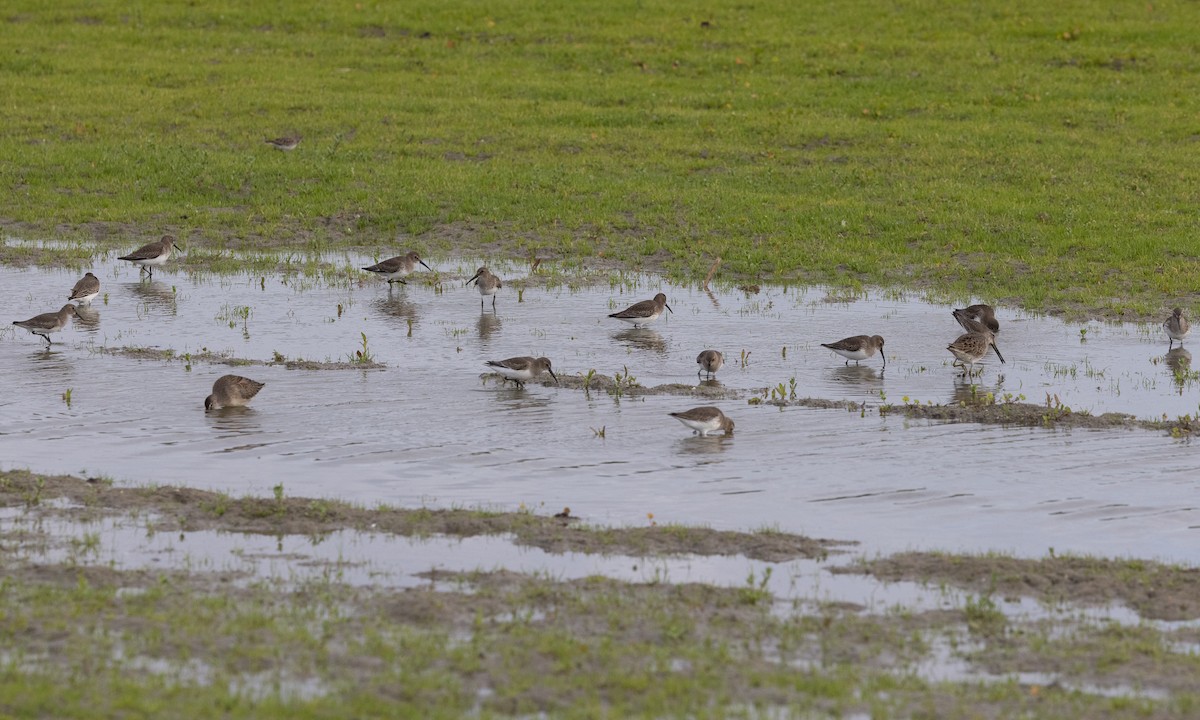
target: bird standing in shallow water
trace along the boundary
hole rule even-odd
[[[524,383],[544,373],[549,373],[557,384],[557,378],[552,369],[550,360],[545,357],[537,357],[521,356],[498,361],[489,361],[485,364],[503,377],[506,382],[510,380],[517,383],[518,387],[524,387]]]
[[[468,285],[474,280],[481,297],[481,310],[483,307],[483,298],[488,295],[492,296],[492,301],[493,309],[495,309],[496,294],[498,289],[502,288],[502,283],[500,278],[493,274],[485,267],[480,267],[473,277],[464,284]]]
[[[1163,324],[1164,329],[1170,340],[1169,351],[1177,339],[1182,344],[1183,339],[1190,333],[1190,326],[1189,322],[1183,315],[1182,308],[1178,307],[1173,309],[1172,314]]]
[[[221,377],[214,383],[211,394],[206,397],[204,404],[206,412],[212,410],[218,410],[224,407],[244,406],[264,387],[265,383],[255,381],[245,377],[229,374]]]
[[[149,272],[151,280],[153,276],[153,268],[164,265],[171,256],[172,251],[176,244],[176,239],[170,235],[165,235],[158,241],[149,243],[126,255],[117,259],[128,261],[140,266],[141,272]]]
[[[821,345],[846,359],[846,365],[851,360],[855,360],[856,364],[862,360],[872,357],[878,350],[883,358],[883,368],[886,368],[886,355],[882,353],[884,339],[878,335],[870,336],[860,335],[846,338],[836,342]]]
[[[75,306],[68,303],[56,312],[43,313],[24,321],[13,321],[13,325],[26,329],[32,334],[40,336],[47,341],[47,349],[52,343],[49,334],[61,330],[66,324],[70,317],[78,315]]]
[[[91,272],[87,272],[73,287],[68,300],[78,302],[82,304],[88,304],[99,294],[100,288],[100,283],[97,277]]]
[[[722,353],[718,351],[709,349],[701,352],[697,357],[696,361],[699,367],[698,374],[698,378],[702,373],[706,373],[709,377],[713,376],[723,365],[724,361]]]
[[[636,303],[622,311],[610,314],[609,317],[618,319],[629,323],[637,327],[641,327],[658,319],[664,308],[673,314],[673,311],[667,303],[665,294],[659,293],[651,300],[647,300]]]
[[[974,374],[974,367],[987,353],[990,346],[1002,363],[1006,362],[995,344],[995,334],[987,330],[978,332],[969,332],[961,335],[946,348],[956,357],[954,365],[964,368],[964,375]]]
[[[390,286],[394,281],[403,284],[407,284],[403,278],[413,272],[417,264],[424,266],[427,270],[432,270],[419,256],[414,250],[403,255],[390,258],[371,266],[362,268],[363,270],[374,273],[386,279]]]
[[[708,433],[722,430],[728,435],[732,434],[734,429],[734,421],[728,417],[718,408],[711,406],[704,406],[690,409],[682,412],[671,413],[669,414],[691,429],[702,437],[706,437]]]

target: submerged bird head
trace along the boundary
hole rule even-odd
[[[209,394],[211,395],[207,396],[204,402],[204,407],[206,412],[215,409],[219,409],[215,399],[215,395]]]

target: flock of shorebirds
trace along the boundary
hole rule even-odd
[[[993,307],[985,304],[977,304],[951,312],[965,332],[946,347],[966,376],[974,375],[976,366],[991,350],[1002,363],[1006,362],[995,342],[1000,329]],[[49,335],[62,329],[72,317],[79,316],[74,302],[87,305],[100,293],[100,280],[89,271],[73,287],[67,302],[59,311],[45,313],[13,324],[45,339],[48,348],[52,343]],[[204,403],[205,411],[247,404],[265,384],[241,376],[226,375],[218,378]],[[549,358],[521,356],[485,362],[486,367],[518,386],[547,373],[558,383]],[[670,414],[702,437],[714,432],[732,433],[735,423],[717,407],[705,406]],[[859,362],[879,354],[886,369],[886,357],[883,353],[884,339],[881,335],[857,335],[821,345],[847,360]],[[165,265],[178,245],[174,237],[166,234],[158,241],[147,244],[118,259],[133,263],[152,279],[154,268]],[[666,311],[673,313],[663,292],[608,316],[639,327],[653,323]],[[404,255],[393,257],[362,269],[394,283],[406,284],[405,278],[419,265],[432,270],[414,250]],[[491,297],[494,311],[497,291],[503,287],[502,280],[483,266],[465,284],[475,283],[483,309],[485,297]],[[1190,324],[1177,306],[1162,325],[1172,344],[1184,339],[1190,331]],[[710,378],[724,366],[723,353],[707,348],[697,356],[698,376],[705,374]]]

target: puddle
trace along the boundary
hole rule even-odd
[[[190,275],[168,269],[140,282],[136,269],[106,259],[91,267],[103,284],[92,311],[59,334],[53,348],[7,324],[0,331],[0,369],[10,381],[0,397],[0,464],[46,472],[102,474],[130,483],[175,483],[242,494],[266,494],[281,482],[289,495],[326,496],[371,503],[563,508],[596,523],[684,522],[738,530],[770,526],[814,536],[861,539],[867,552],[919,549],[1085,552],[1199,563],[1196,449],[1156,432],[1070,431],[924,422],[837,410],[748,406],[743,399],[717,402],[738,424],[734,437],[693,437],[666,413],[710,402],[666,395],[630,399],[531,384],[526,390],[480,381],[484,360],[545,354],[559,375],[628,372],[644,385],[696,382],[695,356],[710,346],[726,353],[719,383],[747,391],[796,379],[798,395],[860,402],[953,401],[969,391],[944,347],[960,333],[946,306],[879,292],[851,302],[827,302],[825,290],[767,287],[752,297],[736,290],[707,293],[632,274],[610,287],[525,289],[520,303],[515,288],[525,268],[493,267],[505,281],[495,312],[480,312],[478,291],[461,286],[480,264],[474,261],[430,263],[444,274],[443,292],[418,283],[393,288],[366,276],[331,284],[301,275]],[[1178,382],[1166,360],[1166,337],[1155,325],[1077,324],[1002,310],[1000,345],[1008,364],[987,363],[979,389],[1041,403],[1049,393],[1076,411],[1123,412],[1150,419],[1196,412],[1200,397],[1195,381]],[[12,321],[61,306],[80,271],[0,267],[0,297]],[[108,355],[88,348],[150,347],[182,353],[225,352],[240,358],[344,361],[362,349],[362,333],[379,370],[290,370],[281,366],[235,367]],[[268,383],[250,407],[205,414],[201,406],[215,378],[232,371]],[[862,332],[887,337],[888,370],[880,375],[877,358],[851,368],[819,344]],[[638,331],[605,316],[662,289],[676,313]]]

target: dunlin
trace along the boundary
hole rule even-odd
[[[883,361],[883,367],[886,368],[886,355],[882,352],[884,345],[884,338],[878,335],[870,336],[860,335],[843,339],[833,343],[821,344],[826,348],[845,358],[847,366],[850,360],[860,361],[876,355],[877,350],[881,354]]]
[[[265,142],[275,148],[282,151],[291,151],[297,148],[302,138],[299,136],[283,136],[285,137],[271,138],[266,139]]]
[[[723,430],[727,435],[733,433],[735,423],[718,408],[711,406],[695,407],[683,412],[671,413],[669,414],[703,437],[712,432]]]
[[[696,362],[699,367],[697,374],[707,373],[710,378],[713,375],[723,366],[724,362],[723,355],[718,351],[709,349],[701,352],[697,357]]]
[[[43,313],[24,321],[14,321],[13,325],[26,329],[32,334],[41,336],[46,340],[48,348],[52,343],[49,334],[61,330],[72,316],[77,316],[76,306],[68,303],[56,312]]]
[[[74,285],[68,300],[75,301],[84,304],[90,303],[99,293],[100,289],[100,284],[98,279],[92,272],[88,272]]]
[[[977,332],[981,329],[978,324],[982,324],[983,328],[995,334],[999,333],[999,324],[995,316],[994,308],[986,304],[974,304],[966,308],[953,310],[952,314],[967,333]],[[975,321],[974,325],[966,321]]]
[[[491,295],[493,300],[492,303],[494,310],[497,290],[503,288],[501,279],[492,273],[485,267],[480,267],[472,278],[465,283],[467,285],[474,281],[481,296],[481,310],[484,303],[483,297]]]
[[[1169,349],[1173,346],[1174,341],[1178,340],[1182,343],[1183,339],[1190,333],[1190,325],[1187,319],[1183,315],[1182,308],[1177,307],[1173,309],[1172,314],[1163,324],[1164,329],[1170,340]]]
[[[402,278],[413,272],[418,263],[427,269],[432,270],[419,256],[415,251],[411,251],[404,255],[393,257],[362,269],[377,274],[386,279],[390,285],[394,282],[406,283]]]
[[[521,356],[498,361],[488,361],[486,365],[502,376],[506,381],[510,380],[515,382],[520,387],[524,387],[524,383],[539,376],[544,372],[550,374],[557,384],[557,378],[552,369],[550,360],[545,357],[537,357]]]
[[[218,410],[225,407],[245,406],[261,389],[265,383],[255,381],[241,376],[229,374],[221,377],[213,384],[212,393],[206,397],[204,404],[205,410]]]
[[[946,348],[957,358],[953,365],[964,368],[964,374],[973,374],[975,365],[987,354],[989,347],[995,352],[1001,363],[1005,362],[995,343],[995,334],[989,331],[969,332],[961,335]]]
[[[152,280],[153,268],[164,265],[171,256],[172,250],[175,246],[176,240],[172,235],[164,235],[160,240],[144,245],[131,253],[117,259],[129,261],[141,267],[142,272],[148,271]]]
[[[651,300],[646,300],[634,304],[624,310],[617,313],[610,314],[609,317],[618,319],[639,327],[657,320],[664,308],[673,313],[673,311],[667,303],[665,294],[659,293]]]

